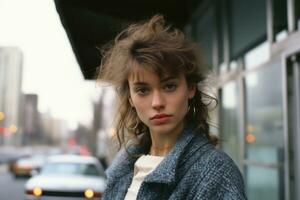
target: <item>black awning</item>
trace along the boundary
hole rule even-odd
[[[182,28],[187,22],[189,18],[191,7],[188,0],[105,0],[54,0],[58,14],[69,38],[72,47],[85,79],[94,79],[96,69],[100,64],[101,56],[97,47],[100,47],[104,44],[113,39],[120,30],[129,23],[135,21],[146,19],[157,13],[163,14],[168,22],[175,25],[177,27]]]

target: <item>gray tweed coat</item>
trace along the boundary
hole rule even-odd
[[[239,170],[232,160],[224,153],[214,148],[214,147],[204,135],[199,133],[190,126],[187,126],[184,130],[174,147],[154,171],[145,177],[137,196],[137,200],[164,200],[168,199],[173,200],[191,199],[196,200],[242,200],[246,199],[244,188],[243,179]],[[133,175],[134,164],[137,158],[129,155],[123,149],[116,157],[111,165],[106,172],[108,180],[107,188],[102,198],[104,200],[123,200],[131,183]],[[128,149],[132,153],[144,153],[143,147],[134,146]]]

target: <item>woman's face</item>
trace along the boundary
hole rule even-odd
[[[135,67],[131,75],[128,80],[130,92],[130,98],[129,100],[131,104],[136,110],[137,114],[141,121],[149,127],[151,133],[165,134],[182,131],[184,118],[188,110],[188,100],[194,96],[196,90],[195,86],[188,87],[184,74],[182,74],[178,77],[168,77],[168,76],[161,78],[152,71],[139,67]]]

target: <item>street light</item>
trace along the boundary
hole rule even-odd
[[[10,125],[8,129],[9,129],[9,132],[14,134],[15,133],[16,133],[18,129],[16,125],[12,124],[13,125]]]
[[[0,112],[0,121],[2,121],[5,117],[5,116],[4,112]]]

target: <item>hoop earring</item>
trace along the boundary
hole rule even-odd
[[[188,113],[191,113],[191,116],[195,116],[196,114],[196,109],[194,103],[194,99],[191,99],[188,103]]]

